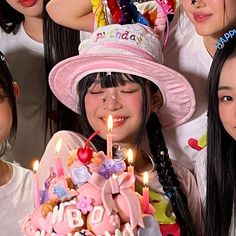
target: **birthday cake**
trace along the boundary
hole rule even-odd
[[[134,174],[128,172],[124,161],[126,154],[123,150],[116,149],[112,159],[108,157],[102,152],[94,152],[88,145],[88,140],[83,147],[76,150],[70,151],[67,161],[67,164],[70,171],[68,175],[64,175],[62,168],[56,164],[57,168],[50,167],[50,175],[45,181],[45,189],[41,191],[39,203],[35,208],[34,212],[28,216],[22,229],[24,236],[30,236],[43,235],[47,236],[52,235],[64,236],[95,235],[103,235],[107,236],[112,235],[125,235],[129,236],[134,235],[141,235],[137,232],[144,227],[143,218],[144,214],[143,197],[134,191],[135,178]]]

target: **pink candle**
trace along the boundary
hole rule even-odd
[[[35,209],[38,209],[40,205],[40,200],[39,185],[39,181],[37,172],[39,164],[39,162],[40,161],[36,160],[33,165],[33,171],[34,173],[33,178],[33,182],[34,198],[34,203]]]
[[[132,165],[133,163],[133,154],[132,149],[128,149],[128,160],[129,166],[127,168],[128,173],[132,174],[133,176],[134,174],[134,166]],[[135,190],[135,186],[133,183],[132,188],[134,190]]]
[[[149,187],[145,186],[148,184],[148,173],[146,172],[144,172],[143,181],[144,185],[143,190],[143,205],[144,213],[148,213],[149,211]]]
[[[109,115],[108,117],[107,128],[108,126],[107,141],[107,157],[112,158],[112,136],[113,120],[112,115]]]
[[[64,170],[61,158],[58,154],[60,150],[62,143],[62,139],[59,139],[56,145],[55,151],[56,149],[56,154],[54,158],[57,171],[58,177],[64,176]]]

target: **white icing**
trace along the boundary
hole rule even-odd
[[[103,218],[104,212],[104,208],[101,206],[95,206],[92,212],[91,219],[91,223],[96,224],[101,222]]]
[[[84,219],[83,221],[81,213],[79,209],[67,209],[67,213],[68,223],[70,228],[80,227],[84,225]]]
[[[52,224],[55,224],[57,222],[61,222],[63,219],[64,210],[64,206],[62,202],[59,206],[59,209],[58,206],[54,206],[53,211],[53,215]]]

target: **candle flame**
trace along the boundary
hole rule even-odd
[[[39,161],[37,160],[35,161],[34,161],[33,165],[33,169],[34,173],[36,173],[38,169],[39,165]]]
[[[131,166],[133,163],[133,154],[132,149],[129,148],[128,151],[128,162]]]
[[[148,181],[149,177],[148,178],[148,173],[149,172],[145,171],[143,177],[143,182],[145,186],[148,185]]]
[[[59,152],[61,148],[62,143],[62,139],[61,138],[57,141],[55,149],[56,153],[60,153]]]
[[[109,132],[111,132],[113,127],[113,118],[111,114],[108,116],[108,120],[107,127]]]

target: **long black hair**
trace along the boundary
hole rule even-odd
[[[205,235],[210,236],[223,235],[225,236],[230,235],[230,229],[231,221],[235,219],[236,213],[235,209],[236,205],[236,148],[236,142],[227,132],[224,128],[220,119],[219,112],[219,108],[218,89],[221,72],[224,65],[227,60],[232,57],[236,57],[236,37],[233,39],[226,43],[222,49],[218,49],[214,57],[211,67],[208,79],[209,79],[209,95],[208,116],[207,163],[207,181],[206,204],[206,211],[205,220],[206,224],[205,231]]]
[[[137,76],[111,72],[110,75],[104,72],[100,74],[101,82],[101,86],[106,88],[109,87],[115,87],[119,85],[125,85],[127,80],[137,83],[141,86],[143,99],[143,108],[142,112],[143,116],[141,122],[140,127],[146,127],[151,151],[159,179],[167,196],[169,196],[172,206],[183,235],[188,236],[194,236],[196,233],[191,215],[189,211],[186,197],[180,188],[180,184],[172,166],[162,132],[162,128],[160,123],[156,114],[154,112],[147,118],[148,113],[147,80]],[[88,89],[97,77],[97,73],[92,74],[88,75],[80,81],[77,88],[79,92],[79,106],[78,108],[81,114],[81,118],[83,133],[88,138],[94,131],[90,125],[87,118],[84,99]],[[100,150],[106,151],[106,141],[99,137],[96,137],[94,141],[95,146]],[[134,140],[139,147],[145,130],[141,128],[138,135],[137,140]],[[154,93],[158,90],[157,86],[151,83],[150,86],[151,92]]]
[[[9,102],[11,108],[12,116],[12,126],[11,126],[9,138],[12,139],[14,138],[17,130],[17,114],[16,103],[16,99],[13,87],[13,79],[11,74],[6,64],[4,55],[0,52],[0,86],[3,90]],[[6,140],[3,144],[1,144],[0,152],[0,156],[1,156],[5,153],[7,145],[7,144]]]
[[[43,39],[44,49],[45,71],[45,80],[41,83],[45,83],[47,87],[47,96],[45,118],[45,141],[49,123],[51,135],[53,131],[53,127],[56,127],[56,130],[66,129],[76,131],[80,131],[78,124],[78,115],[72,111],[67,108],[54,97],[49,87],[48,82],[48,77],[49,73],[53,66],[62,60],[72,56],[78,55],[78,46],[80,42],[80,31],[67,28],[57,24],[51,20],[49,16],[46,11],[46,5],[50,0],[44,0],[43,7]],[[4,0],[0,2],[0,26],[7,34],[13,33],[17,33],[19,26],[24,20],[24,15],[17,11],[13,8]],[[56,108],[52,106],[56,106],[57,111],[56,118],[54,112],[52,111]],[[56,105],[52,105],[55,103],[56,100]]]

